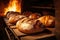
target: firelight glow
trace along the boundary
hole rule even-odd
[[[4,14],[5,16],[8,11],[20,12],[21,12],[21,3],[18,2],[18,0],[10,0],[10,1],[7,8],[5,8],[5,13]]]

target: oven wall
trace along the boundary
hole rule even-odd
[[[55,12],[56,20],[55,24],[56,30],[56,36],[58,40],[60,40],[60,0],[54,0],[55,6]]]
[[[53,0],[23,0],[23,7],[22,8],[23,12],[28,11],[35,12],[39,12],[37,13],[43,14],[41,13],[43,10],[47,10],[52,13],[49,13],[54,16],[55,16],[55,13],[54,4]]]

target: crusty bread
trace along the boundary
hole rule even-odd
[[[16,28],[17,26],[18,30],[24,33],[29,34],[40,32],[42,32],[44,30],[40,25],[41,23],[36,22],[39,20],[31,20],[27,18],[23,18],[25,19],[19,20],[16,24]]]
[[[53,26],[51,25],[55,22],[55,18],[52,16],[46,15],[48,16],[43,16],[38,19],[38,21],[39,19],[41,23],[46,26]]]
[[[24,18],[26,16],[20,15],[16,15],[18,16],[11,16],[8,21],[9,23],[13,23],[14,24],[20,19]]]
[[[20,15],[20,13],[19,12],[9,11],[8,11],[6,15],[6,18],[11,18],[9,17]]]
[[[38,19],[41,15],[37,13],[34,13],[30,15],[29,18],[32,19]]]

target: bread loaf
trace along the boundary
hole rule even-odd
[[[16,28],[17,26],[18,30],[24,33],[29,34],[40,32],[42,32],[44,30],[41,26],[41,22],[40,24],[38,20],[32,20],[27,18],[23,18],[25,19],[19,20],[16,24]]]
[[[38,19],[38,21],[39,19],[41,23],[46,26],[50,26],[54,25],[55,19],[53,16],[48,16],[50,15],[46,16],[43,16]]]

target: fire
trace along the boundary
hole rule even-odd
[[[5,8],[5,13],[4,14],[5,16],[8,11],[20,12],[21,12],[21,3],[18,2],[18,0],[10,0],[10,1],[7,8]]]

